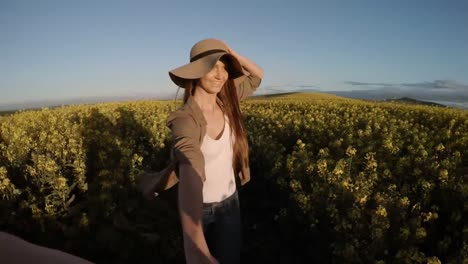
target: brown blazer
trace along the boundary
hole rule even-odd
[[[203,173],[205,164],[203,155],[200,148],[206,133],[206,127],[207,123],[199,106],[190,97],[184,105],[184,106],[170,114],[167,120],[167,126],[171,129],[173,146],[171,152],[171,162],[166,168],[159,172],[143,173],[140,182],[140,186],[144,195],[150,198],[162,191],[171,188],[178,182],[177,167],[178,164],[189,164]],[[237,92],[239,100],[243,100],[251,95],[261,83],[261,79],[255,76],[249,75],[237,86]],[[242,186],[250,180],[250,173],[249,164],[242,164],[240,171],[236,171]],[[203,181],[205,181],[205,174],[201,175]]]

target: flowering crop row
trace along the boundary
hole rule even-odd
[[[309,233],[301,244],[311,243],[320,234],[330,240],[325,250],[330,250],[333,259],[346,262],[364,263],[389,260],[402,262],[410,260],[420,263],[441,259],[455,263],[467,259],[466,226],[466,213],[468,162],[466,151],[468,147],[468,112],[450,109],[392,104],[378,104],[347,100],[309,99],[255,101],[245,106],[254,156],[259,159],[252,162],[262,162],[260,170],[266,169],[266,177],[272,177],[284,189],[288,190],[289,196],[298,207],[283,208],[276,218],[285,220],[289,224],[305,223],[295,231],[299,234]],[[257,157],[254,152],[262,153]]]
[[[287,202],[274,205],[274,215],[267,226],[289,231],[275,238],[291,245],[290,254],[306,260],[365,263],[371,262],[452,263],[468,261],[466,214],[468,163],[468,112],[454,109],[365,102],[318,94],[300,95],[248,100],[242,104],[247,126],[251,151],[252,185],[258,184],[255,177],[287,194]],[[145,168],[160,169],[167,163],[170,131],[165,127],[166,116],[177,106],[172,102],[141,101],[137,102],[74,106],[18,113],[0,119],[0,188],[1,204],[0,225],[39,239],[41,232],[64,235],[69,242],[62,247],[66,250],[79,252],[84,256],[99,262],[96,251],[109,252],[105,260],[125,261],[138,256],[159,257],[161,261],[173,261],[182,253],[176,212],[171,199],[164,197],[154,202],[144,201],[135,186],[138,173]],[[262,247],[270,247],[280,255],[285,246],[265,242]],[[260,261],[275,255],[261,255],[251,240],[249,249],[256,252]],[[148,243],[165,249],[156,253],[146,247]],[[255,204],[259,197],[249,197],[248,204]]]

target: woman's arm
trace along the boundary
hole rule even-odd
[[[202,222],[203,204],[202,191],[204,175],[204,162],[203,155],[200,149],[198,128],[193,118],[189,115],[179,112],[175,112],[168,117],[168,126],[171,130],[172,134],[174,153],[176,159],[178,163],[179,176],[178,197],[178,202],[179,212],[183,233],[185,257],[187,263],[218,263],[211,255],[204,236]]]
[[[201,172],[197,172],[193,167],[187,164],[182,164],[179,169],[180,171],[180,179],[178,192],[179,210],[183,232],[185,254],[187,263],[218,263],[215,258],[211,255],[204,236],[202,221],[202,207],[203,202],[202,193],[202,179],[200,175]]]
[[[264,72],[262,68],[249,59],[239,54],[234,50],[226,43],[224,41],[220,40],[227,48],[228,49],[228,53],[232,55],[241,63],[242,67],[252,75],[262,79],[263,77]]]

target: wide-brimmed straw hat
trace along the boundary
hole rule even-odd
[[[246,75],[247,73],[243,71],[241,64],[234,56],[228,53],[227,48],[221,41],[214,39],[205,39],[196,43],[192,48],[190,54],[190,63],[169,71],[170,78],[178,87],[186,88],[192,80],[198,79],[210,72],[218,60],[225,57],[228,64],[227,67],[229,75],[229,79],[239,79]]]

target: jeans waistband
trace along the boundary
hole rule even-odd
[[[203,203],[203,208],[213,208],[213,209],[229,205],[230,204],[235,201],[236,201],[237,195],[237,189],[232,195],[220,202],[207,203]]]

